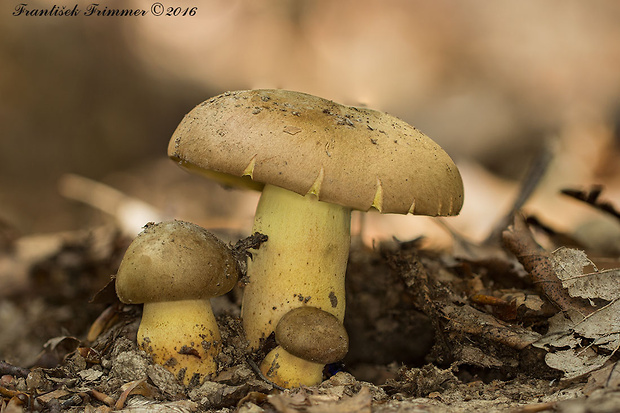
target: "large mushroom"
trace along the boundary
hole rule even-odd
[[[152,356],[154,362],[162,365],[175,374],[183,384],[199,383],[217,371],[216,357],[221,347],[221,338],[209,299],[226,293],[233,288],[238,278],[237,262],[229,248],[210,232],[194,224],[181,221],[170,221],[156,224],[149,224],[133,241],[127,249],[116,276],[116,291],[121,302],[129,304],[144,304],[142,317],[137,336],[138,345]]]
[[[243,322],[250,345],[255,349],[273,331],[283,315],[296,307],[313,306],[332,314],[342,322],[345,310],[344,279],[350,244],[350,215],[352,209],[366,211],[373,208],[383,213],[415,214],[442,216],[459,214],[463,201],[463,189],[461,177],[452,159],[433,141],[411,125],[391,115],[373,110],[346,106],[308,94],[283,90],[248,90],[225,93],[204,102],[187,114],[176,130],[169,143],[168,155],[189,171],[217,179],[229,185],[239,184],[262,190],[253,230],[267,235],[268,239],[248,263],[249,284],[245,288],[242,309]]]

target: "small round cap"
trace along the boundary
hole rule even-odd
[[[288,352],[302,359],[318,363],[327,364],[342,360],[348,351],[348,335],[342,323],[333,315],[316,307],[304,306],[292,310],[285,314],[279,321],[275,331],[275,337],[278,344]]]
[[[409,213],[435,216],[459,214],[463,201],[463,185],[458,169],[442,148],[414,127],[391,115],[374,110],[346,106],[318,97],[293,91],[264,89],[228,92],[203,102],[186,115],[171,138],[167,154],[187,169],[209,175],[217,174],[248,178],[259,185],[272,184],[303,195],[314,193],[320,200],[364,211],[374,208],[385,213]]]
[[[167,301],[205,299],[222,295],[231,290],[239,278],[237,263],[228,247],[214,235],[198,225],[181,221],[170,221],[156,224],[148,224],[129,246],[120,265],[116,278],[116,291],[121,302],[131,304]]]

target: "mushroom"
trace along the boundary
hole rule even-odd
[[[343,324],[333,315],[315,307],[306,306],[293,309],[283,316],[278,323],[275,332],[275,338],[278,346],[269,352],[261,364],[260,368],[265,377],[276,384],[287,388],[316,385],[322,381],[324,365],[336,362],[344,358],[348,350],[348,336]]]
[[[167,148],[169,157],[191,172],[198,173],[223,181],[228,185],[240,184],[263,190],[256,212],[253,231],[266,234],[268,239],[248,263],[249,282],[244,291],[242,314],[246,334],[252,348],[258,348],[262,340],[272,332],[282,316],[294,308],[307,305],[319,308],[334,315],[342,323],[345,310],[344,279],[350,244],[350,215],[352,209],[366,211],[373,208],[383,213],[418,214],[437,216],[454,215],[460,211],[463,201],[463,189],[461,177],[453,161],[436,143],[409,124],[391,115],[373,110],[346,106],[308,94],[283,90],[249,90],[225,93],[204,102],[187,114],[174,133]]]
[[[178,379],[186,385],[203,381],[206,377],[215,373],[217,368],[215,358],[219,351],[221,343],[220,335],[209,299],[226,293],[233,288],[238,278],[238,265],[230,249],[210,232],[194,224],[181,221],[172,221],[155,224],[147,224],[142,232],[135,238],[126,251],[116,276],[116,291],[121,302],[128,304],[144,304],[142,317],[137,336],[138,345],[152,356],[154,362],[162,365],[176,375]]]

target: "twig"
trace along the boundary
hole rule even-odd
[[[585,316],[592,313],[595,309],[583,301],[570,296],[558,278],[556,274],[550,259],[549,253],[537,244],[533,237],[522,216],[517,215],[514,220],[514,224],[507,230],[503,232],[503,240],[508,250],[512,252],[528,273],[531,281],[542,293],[549,301],[562,311],[574,310],[578,311]]]
[[[543,402],[541,403],[537,403],[524,406],[517,409],[514,413],[534,413],[546,411],[554,410],[558,402]]]
[[[279,390],[286,390],[285,388],[278,385],[271,381],[265,376],[264,375],[256,363],[248,356],[246,360],[250,366],[261,379],[275,388]]]
[[[502,240],[502,233],[514,219],[515,215],[523,206],[530,197],[544,176],[550,163],[553,158],[554,152],[550,144],[546,144],[541,152],[530,166],[524,178],[521,183],[520,189],[517,197],[514,201],[510,210],[497,224],[483,243],[483,245],[497,244]]]
[[[9,375],[17,377],[21,377],[26,378],[30,372],[30,370],[12,365],[4,361],[0,361],[0,376],[5,375]]]
[[[595,208],[612,216],[620,220],[620,213],[609,201],[600,201],[599,196],[603,190],[603,186],[599,185],[592,185],[589,191],[570,189],[562,189],[561,193],[568,196],[588,204]]]
[[[124,234],[134,237],[137,234],[145,223],[150,221],[159,222],[165,220],[163,214],[155,208],[147,203],[123,193],[116,189],[102,183],[74,174],[65,174],[61,179],[59,183],[59,190],[62,195],[68,198],[84,203],[102,211],[114,217]]]

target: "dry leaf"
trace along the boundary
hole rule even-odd
[[[536,347],[543,348],[550,352],[545,357],[546,363],[551,367],[565,372],[565,378],[571,378],[578,377],[591,372],[603,366],[615,353],[620,347],[620,301],[616,301],[598,310],[586,317],[569,319],[559,313],[551,319],[549,332],[541,339],[532,345]]]
[[[544,360],[548,365],[565,373],[565,378],[575,378],[589,373],[603,366],[616,352],[620,347],[620,290],[619,282],[620,270],[611,270],[599,272],[596,267],[582,250],[562,247],[549,254],[537,246],[523,222],[517,216],[514,226],[509,230],[504,232],[504,239],[509,249],[517,256],[531,276],[533,282],[538,283],[544,291],[546,297],[564,311],[549,319],[550,328],[546,335],[532,345],[549,351]],[[597,308],[580,299],[612,301],[608,305]],[[595,272],[584,274],[584,267],[592,266]]]
[[[281,393],[270,395],[268,399],[270,404],[274,406],[278,412],[283,413],[294,413],[304,411],[309,404],[308,396],[303,390],[295,393]]]
[[[596,371],[591,374],[586,385],[583,390],[586,395],[590,395],[595,390],[601,388],[615,388],[620,387],[620,364],[616,362]]]
[[[124,408],[119,412],[134,413],[151,413],[155,412],[178,413],[188,413],[198,411],[198,404],[188,400],[183,400],[171,402],[153,402],[146,400],[132,402],[132,405]]]
[[[563,371],[567,379],[578,377],[586,374],[603,366],[609,357],[598,354],[591,348],[571,348],[567,350],[558,350],[548,353],[545,357],[545,361],[548,366]]]
[[[449,331],[459,332],[465,334],[478,335],[493,342],[501,343],[509,347],[521,350],[540,339],[540,334],[520,326],[503,322],[491,315],[475,309],[469,305],[461,306],[455,306],[449,305],[441,309],[443,315],[448,321],[446,328]]]
[[[124,384],[121,388],[122,392],[117,401],[114,407],[117,411],[118,410],[122,409],[129,395],[140,386],[146,382],[146,378],[138,380]]]
[[[55,390],[41,395],[36,398],[41,402],[46,404],[52,400],[55,399],[60,399],[70,394],[69,390],[63,389],[57,389]]]
[[[324,402],[308,407],[307,412],[310,413],[330,413],[334,412],[345,413],[371,413],[371,407],[372,397],[368,387],[363,387],[357,394],[350,397],[345,397],[336,402]]]
[[[584,298],[598,298],[609,301],[620,298],[620,269],[611,269],[607,270],[586,274],[570,279],[562,280],[562,284],[568,289],[570,294]]]
[[[588,258],[584,251],[571,248],[561,247],[550,254],[550,260],[556,272],[556,274],[560,280],[564,280],[574,278],[583,274],[583,268],[589,265],[594,265]]]
[[[368,387],[363,387],[358,393],[350,397],[346,396],[339,398],[329,394],[312,394],[303,389],[295,393],[281,393],[269,396],[269,403],[273,405],[279,413],[295,413],[299,412],[310,413],[329,413],[333,412],[346,413],[371,413],[371,407],[372,397]]]
[[[620,298],[620,269],[611,269],[598,272],[592,261],[587,258],[585,251],[562,247],[552,253],[550,259],[563,286],[568,289],[569,293],[572,297],[579,297],[591,299],[597,298],[609,301]],[[584,274],[582,269],[588,266],[594,266],[595,272]]]
[[[620,301],[615,301],[610,304],[598,310],[573,327],[575,333],[582,336],[595,340],[593,344],[599,347],[602,347],[610,351],[616,351],[620,345]]]

